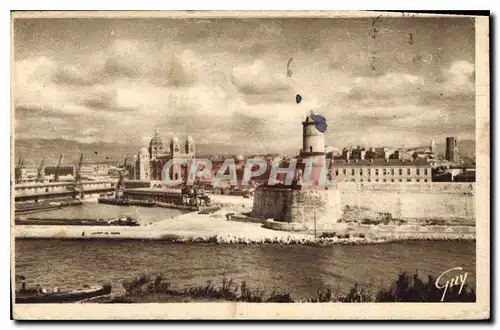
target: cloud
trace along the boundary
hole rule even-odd
[[[58,84],[69,85],[73,85],[90,86],[97,82],[98,77],[96,72],[86,71],[79,67],[75,65],[59,65],[53,74],[53,81]]]
[[[464,60],[459,60],[453,62],[448,68],[444,70],[445,84],[447,91],[474,91],[475,69],[474,64]]]
[[[271,71],[263,60],[258,59],[249,65],[245,65],[233,68],[231,79],[232,81],[243,94],[250,95],[262,95],[285,91],[290,91],[290,85],[285,81],[284,73],[281,77],[277,72],[271,72]]]
[[[400,24],[383,23],[394,27],[387,31],[392,37],[373,41],[366,32],[371,23],[365,20],[318,20],[313,22],[302,20],[259,21],[213,20],[209,30],[205,24],[197,24],[201,29],[183,28],[185,23],[158,21],[140,23],[140,29],[131,29],[129,24],[119,26],[119,20],[108,22],[99,34],[74,30],[71,35],[81,35],[77,43],[61,34],[60,39],[35,42],[37,51],[25,52],[15,63],[16,136],[33,136],[93,141],[119,142],[141,147],[149,141],[157,124],[166,136],[192,134],[197,142],[242,146],[239,153],[254,147],[262,151],[278,151],[297,152],[300,148],[302,129],[301,122],[311,109],[325,116],[328,122],[327,144],[338,146],[354,143],[366,143],[371,145],[426,142],[431,134],[453,134],[463,137],[474,125],[474,69],[473,56],[454,45],[440,51],[452,31],[445,36],[414,32],[414,45],[407,44],[407,28]],[[374,50],[377,58],[377,71],[370,68]],[[291,56],[293,74],[288,77],[286,64]],[[295,94],[300,94],[304,100],[299,104],[295,103]],[[108,35],[111,24],[116,34]]]

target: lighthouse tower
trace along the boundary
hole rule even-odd
[[[313,119],[309,116],[302,122],[303,128],[303,145],[302,149],[300,153],[301,157],[324,156],[325,154],[325,150],[324,133],[318,130]]]
[[[309,116],[302,122],[303,130],[303,135],[302,148],[299,156],[302,160],[299,166],[299,170],[301,173],[297,175],[298,181],[303,181],[299,177],[303,175],[305,180],[311,183],[313,187],[318,185],[321,182],[323,182],[322,177],[325,176],[328,169],[328,165],[325,161],[326,156],[325,151],[324,133],[319,130],[314,120]],[[311,162],[312,168],[310,174],[306,175],[305,162]],[[309,179],[306,179],[307,175]]]

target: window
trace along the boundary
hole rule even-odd
[[[428,182],[428,179],[424,179],[424,182]]]
[[[351,171],[351,175],[355,176],[353,175],[355,175],[355,171],[353,168]]]
[[[371,174],[371,169],[369,169],[367,170],[369,177]]]
[[[399,169],[399,174],[401,177],[402,173],[402,169]]]
[[[335,171],[335,175],[338,176],[339,172],[337,168]]]
[[[416,179],[416,182],[420,182],[420,179]]]
[[[424,169],[424,175],[428,175],[428,169]]]
[[[394,179],[391,179],[391,182],[394,182]]]
[[[394,169],[391,169],[391,175],[394,176],[395,172],[394,173]]]
[[[343,169],[343,174],[346,175],[346,169]]]
[[[367,179],[368,182],[371,182],[371,179]]]
[[[411,179],[408,179],[405,181],[410,182],[411,182]]]
[[[375,175],[379,176],[377,175],[379,175],[379,170],[377,169],[375,169]],[[377,179],[377,181],[378,181],[378,180]]]
[[[377,182],[379,182],[379,179],[374,180]]]
[[[363,176],[363,169],[360,169],[360,176]]]
[[[386,182],[388,180],[384,179],[383,178],[383,182]]]
[[[407,174],[410,175],[411,174],[411,170],[409,167],[407,170]]]
[[[420,170],[418,167],[416,170],[416,174],[419,175],[420,175]]]
[[[384,167],[383,171],[383,175],[386,175],[387,173],[387,171]]]
[[[360,182],[363,182],[363,179],[360,179]]]
[[[314,151],[313,150],[312,146],[310,146],[310,152]]]
[[[402,182],[402,179],[399,179],[399,182]]]

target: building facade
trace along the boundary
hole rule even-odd
[[[431,168],[431,164],[425,160],[419,159],[411,160],[387,159],[354,160],[335,159],[331,164],[330,171],[331,175],[334,180],[345,182],[365,182],[369,183],[400,182],[431,182],[432,177]]]
[[[172,180],[176,180],[187,175],[187,164],[195,157],[195,144],[194,139],[189,135],[184,142],[180,142],[179,137],[173,137],[168,146],[164,145],[160,136],[159,130],[156,129],[153,137],[150,142],[149,147],[141,149],[140,153],[134,157],[134,169],[130,172],[129,179],[136,180],[163,181],[163,166],[169,161],[175,159],[181,161],[184,165],[177,163],[170,169],[169,173]]]

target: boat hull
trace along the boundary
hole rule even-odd
[[[16,303],[65,303],[78,302],[87,299],[100,296],[107,295],[111,294],[111,285],[98,286],[99,287],[67,292],[54,293],[40,294],[17,292],[15,299]]]

